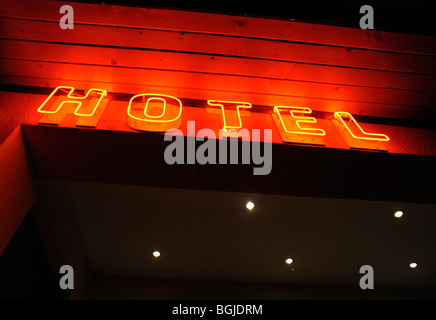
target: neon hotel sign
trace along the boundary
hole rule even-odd
[[[66,114],[78,115],[76,126],[95,127],[101,117],[108,102],[106,90],[98,89],[90,89],[84,96],[74,95],[74,87],[64,86],[58,86],[38,108],[38,112],[44,114],[38,123],[47,124],[59,124]],[[170,129],[180,128],[182,121],[183,106],[181,101],[176,97],[160,94],[146,94],[134,95],[130,100],[127,109],[127,123],[131,128],[142,131],[164,132]],[[307,107],[285,106],[274,106],[272,116],[279,132],[284,142],[305,144],[324,145],[322,137],[326,136],[326,130],[317,127],[317,118],[309,116],[313,111]],[[336,111],[332,120],[335,126],[351,148],[382,150],[386,151],[382,143],[390,140],[387,135],[380,133],[369,133],[365,131],[349,112]],[[252,107],[251,103],[245,102],[214,100],[207,100],[207,108],[216,110],[221,115],[222,131],[224,137],[239,137],[238,132],[243,126],[241,115]]]

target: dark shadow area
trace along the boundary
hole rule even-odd
[[[103,4],[130,6],[185,10],[238,15],[256,17],[261,17],[290,20],[298,22],[306,22],[358,28],[360,19],[363,15],[358,12],[362,5],[371,5],[374,10],[374,30],[427,35],[436,35],[436,28],[434,28],[434,9],[436,9],[436,2],[425,1],[421,0],[405,3],[400,3],[377,0],[367,1],[347,1],[343,0],[325,1],[318,0],[298,1],[246,1],[196,1],[188,0],[183,2],[171,0],[106,0]],[[102,4],[102,1],[92,0],[72,0],[78,2]]]
[[[0,257],[0,299],[68,299],[70,292],[61,290],[41,244],[39,237],[31,216],[32,208],[24,219],[14,235],[5,251]]]

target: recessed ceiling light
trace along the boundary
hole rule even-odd
[[[394,214],[395,217],[397,218],[401,218],[403,215],[403,211],[396,211]]]
[[[290,265],[291,264],[293,263],[293,259],[289,258],[288,257],[285,261],[286,263]]]
[[[410,263],[409,266],[411,268],[416,268],[417,267],[417,263],[413,262],[414,263]]]
[[[253,211],[254,206],[255,206],[253,202],[250,201],[246,203],[246,208],[251,211],[252,209]]]
[[[154,251],[153,254],[154,257],[156,258],[160,257],[161,253],[158,251]]]

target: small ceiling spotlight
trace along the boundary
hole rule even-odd
[[[410,262],[409,267],[413,269],[417,267],[417,263],[413,262],[414,263],[411,263]]]
[[[285,261],[287,265],[288,264],[289,265],[293,263],[293,259],[289,258],[288,257]]]
[[[254,206],[255,206],[253,202],[250,201],[246,203],[246,208],[251,211],[252,209],[253,211]]]
[[[156,258],[160,257],[161,253],[158,251],[154,251],[153,254],[154,257]]]
[[[395,217],[397,218],[401,218],[403,215],[403,211],[396,211],[394,214]]]

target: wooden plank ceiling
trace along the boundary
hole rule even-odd
[[[181,11],[80,3],[69,3],[74,9],[74,30],[62,30],[59,25],[61,3],[26,1],[2,1],[0,5],[0,81],[4,83],[42,87],[55,87],[59,85],[72,85],[78,89],[103,88],[111,92],[135,94],[146,92],[170,94],[180,98],[248,101],[256,105],[273,106],[278,104],[306,106],[319,111],[347,111],[357,115],[432,121],[436,119],[436,37],[393,33],[259,18]]]

